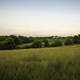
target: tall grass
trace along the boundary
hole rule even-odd
[[[18,50],[7,51],[9,50],[5,51],[0,51],[0,80],[80,80],[80,46],[69,46],[65,47],[51,48],[34,49],[30,49]]]

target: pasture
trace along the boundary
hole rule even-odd
[[[42,48],[26,49],[10,50],[0,50],[0,80],[80,80],[80,45],[77,45],[73,46],[67,46],[51,48]]]

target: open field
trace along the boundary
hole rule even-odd
[[[68,46],[53,48],[43,48],[33,49],[29,49],[13,50],[3,50],[5,51],[1,50],[0,53],[0,80],[80,80],[80,45],[75,45],[77,46]]]

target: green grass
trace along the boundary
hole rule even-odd
[[[29,49],[13,50],[3,50],[5,51],[1,50],[0,53],[0,80],[80,80],[80,45],[76,45],[74,46],[68,46],[53,48],[45,48]]]

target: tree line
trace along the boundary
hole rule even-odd
[[[64,37],[58,36],[43,37],[33,37],[19,36],[12,35],[8,36],[0,36],[0,50],[13,49],[22,49],[31,48],[35,48],[50,47],[56,47],[60,46],[69,45],[80,44],[80,34],[77,35]]]

